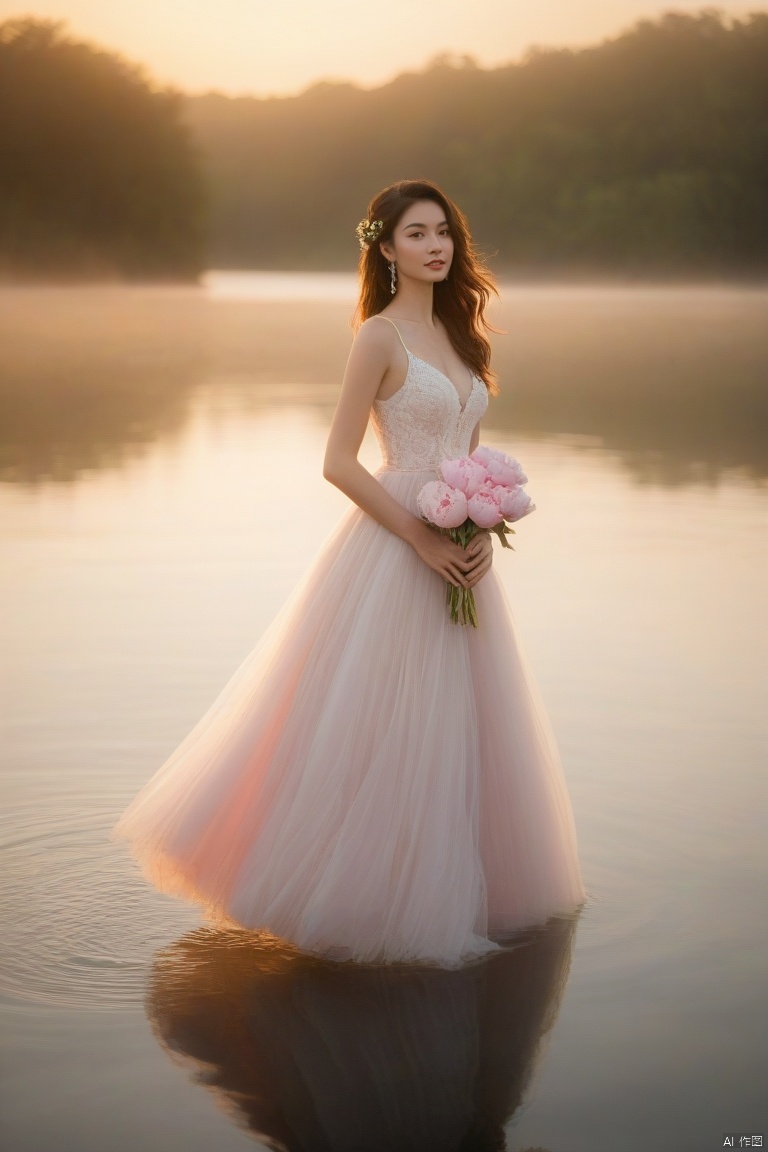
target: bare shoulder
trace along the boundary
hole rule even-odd
[[[393,323],[382,316],[377,314],[367,318],[360,326],[355,337],[354,344],[360,344],[365,349],[379,352],[389,350],[392,346],[392,341],[397,339],[397,333],[393,329]]]
[[[349,362],[353,370],[361,370],[368,374],[374,374],[378,382],[389,367],[394,363],[396,356],[395,345],[398,339],[397,333],[393,328],[393,323],[385,322],[381,317],[371,316],[362,323],[355,334],[350,352]]]

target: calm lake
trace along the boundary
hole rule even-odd
[[[768,287],[505,285],[490,311],[500,395],[491,401],[480,439],[519,458],[538,511],[519,524],[514,549],[493,554],[555,728],[572,799],[588,901],[576,922],[555,925],[486,972],[345,974],[290,963],[279,949],[256,951],[238,937],[211,932],[197,908],[154,892],[108,832],[130,799],[188,732],[265,629],[350,501],[321,476],[324,449],[350,343],[356,278],[347,275],[210,273],[200,287],[0,288],[0,429],[2,862],[0,946],[3,1086],[2,1146],[7,1152],[284,1149],[312,1152],[472,1152],[504,1146],[511,1152],[701,1152],[722,1147],[726,1133],[768,1136],[766,852],[768,437]],[[370,427],[359,457],[373,471],[381,459]]]

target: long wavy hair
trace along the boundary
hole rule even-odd
[[[380,312],[392,299],[388,262],[381,251],[380,244],[391,240],[394,229],[405,211],[415,202],[428,199],[437,202],[443,209],[454,243],[454,253],[447,278],[433,284],[433,312],[442,322],[459,357],[481,377],[492,395],[499,393],[496,373],[490,369],[491,346],[486,332],[502,332],[487,321],[484,315],[491,293],[500,296],[494,276],[485,264],[485,256],[474,246],[467,219],[459,207],[432,181],[425,179],[399,181],[383,189],[369,203],[366,217],[370,220],[383,220],[383,226],[376,240],[360,252],[358,267],[361,294],[350,324],[355,332],[367,318]]]

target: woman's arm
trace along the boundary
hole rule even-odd
[[[468,552],[415,516],[396,500],[359,461],[357,457],[366,429],[372,404],[384,375],[395,356],[395,334],[385,330],[391,326],[364,323],[358,331],[349,354],[339,399],[329,434],[323,466],[323,476],[347,495],[364,511],[412,546],[426,563],[454,584],[468,586],[464,573],[474,567]]]
[[[363,323],[351,347],[342,383],[340,395],[329,433],[323,467],[323,477],[346,493],[355,503],[385,527],[410,543],[424,526],[420,520],[396,501],[359,461],[357,457],[368,423],[371,406],[392,357],[392,349],[387,325]]]

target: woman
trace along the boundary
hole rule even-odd
[[[215,920],[265,930],[319,956],[363,962],[418,962],[454,968],[500,949],[503,936],[577,908],[584,899],[571,806],[554,738],[500,581],[491,567],[491,539],[485,532],[465,550],[422,520],[415,498],[441,462],[475,449],[493,381],[483,312],[494,283],[474,253],[466,220],[456,205],[431,181],[400,181],[375,197],[359,226],[361,288],[356,331],[327,445],[323,475],[354,501],[272,624],[202,720],[127,808],[111,835],[128,839],[147,876],[160,890],[201,903]],[[474,589],[479,627],[452,623],[445,604],[445,581]],[[356,458],[369,418],[382,448],[383,465],[371,475]]]

